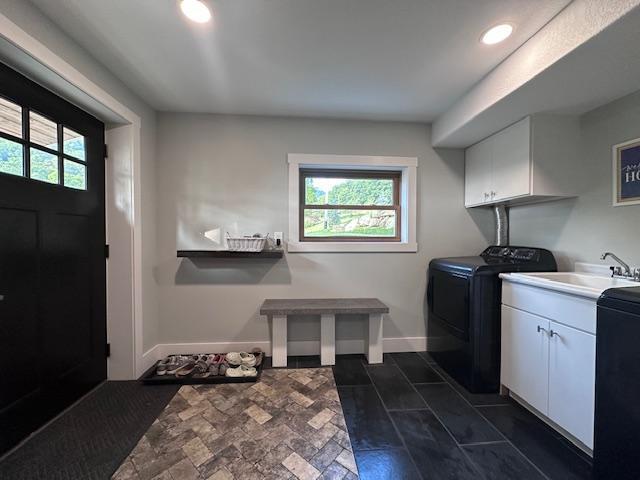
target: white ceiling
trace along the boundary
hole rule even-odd
[[[162,111],[173,111],[431,121],[440,114],[565,7],[571,0],[209,0],[215,20],[207,25],[192,24],[180,14],[177,0],[30,0],[46,15],[153,107]],[[515,24],[515,34],[502,44],[487,47],[479,42],[480,35],[488,27],[504,21]]]

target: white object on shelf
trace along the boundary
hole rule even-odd
[[[227,246],[229,251],[246,252],[260,252],[264,249],[267,237],[251,237],[247,236],[243,237],[233,237],[227,234]]]

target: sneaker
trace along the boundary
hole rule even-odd
[[[172,357],[172,361],[167,366],[166,374],[175,375],[177,371],[189,363],[193,361],[191,356],[176,355]]]
[[[214,354],[210,356],[209,369],[209,375],[212,376],[217,376],[219,375],[219,371],[220,365],[222,362],[224,358],[224,356],[219,354]]]
[[[169,355],[162,360],[157,364],[156,373],[157,375],[162,376],[167,374],[171,371],[178,367],[179,359],[180,356],[173,355]]]
[[[196,363],[196,365],[193,371],[193,378],[207,378],[211,375],[214,374],[212,370],[215,361],[218,355],[201,355]]]
[[[226,372],[229,367],[229,365],[225,358],[219,365],[219,370],[218,375],[223,376],[227,375],[226,374]]]
[[[231,352],[226,355],[226,359],[230,365],[242,365],[250,367],[254,367],[256,363],[256,359],[255,355],[245,352]]]
[[[167,368],[171,359],[171,357],[166,357],[165,359],[158,362],[156,369],[156,375],[161,376],[166,374],[167,370]]]
[[[230,367],[226,369],[226,377],[257,377],[257,371],[254,367],[250,367],[245,365],[241,365],[233,369]]]

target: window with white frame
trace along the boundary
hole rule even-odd
[[[417,251],[416,236],[416,181],[417,159],[413,157],[290,154],[288,158],[289,164],[289,227],[288,250],[292,252],[413,252]]]

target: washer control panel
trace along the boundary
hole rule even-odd
[[[522,262],[534,262],[538,261],[540,256],[538,250],[534,248],[501,246],[490,246],[481,255],[495,258],[510,259]]]

